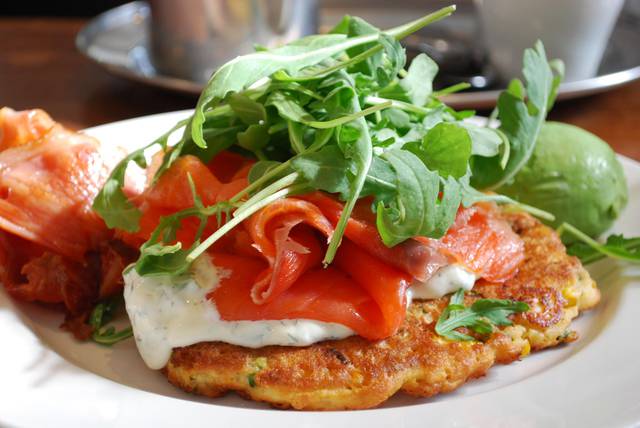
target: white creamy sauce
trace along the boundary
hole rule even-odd
[[[159,369],[165,366],[169,359],[173,348],[190,345],[206,341],[219,341],[247,347],[256,348],[271,345],[305,346],[324,340],[341,339],[355,334],[351,329],[339,324],[304,319],[249,321],[222,321],[215,305],[205,296],[219,284],[220,275],[225,273],[217,270],[210,262],[208,256],[203,256],[194,263],[194,273],[180,283],[172,282],[172,278],[165,276],[141,277],[133,268],[124,275],[126,309],[132,324],[134,335],[138,349],[147,366],[153,369]]]
[[[458,290],[462,288],[468,291],[472,289],[476,280],[476,275],[459,265],[453,264],[441,268],[430,278],[426,282],[414,281],[411,287],[411,291],[413,299],[436,299]]]
[[[131,321],[138,350],[146,364],[153,369],[160,369],[166,365],[174,348],[206,341],[220,341],[241,346],[256,348],[270,345],[305,346],[324,340],[340,339],[356,334],[351,329],[340,324],[303,319],[247,321],[225,321],[221,319],[214,303],[206,297],[219,283],[225,272],[215,267],[207,256],[202,256],[194,263],[191,275],[178,282],[169,276],[142,277],[133,268],[124,275],[125,287],[124,294],[127,312]],[[407,293],[408,305],[412,298],[428,299],[440,297],[461,288],[472,289],[476,276],[458,265],[450,265],[439,270],[431,279],[424,283],[414,283]]]

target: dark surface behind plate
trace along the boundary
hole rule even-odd
[[[148,84],[180,92],[198,94],[202,89],[203,83],[160,74],[151,61],[148,48],[149,40],[150,11],[146,2],[139,1],[121,6],[96,17],[79,32],[76,41],[77,48],[88,57],[116,75]],[[456,108],[485,108],[493,106],[503,84],[495,80],[490,67],[486,66],[484,51],[476,42],[479,38],[473,7],[464,3],[455,15],[431,26],[425,31],[406,40],[409,54],[425,50],[441,65],[441,73],[436,85],[447,85],[462,80],[474,82],[478,90],[472,90],[447,96],[444,101]],[[574,98],[600,92],[640,78],[640,25],[639,0],[629,0],[612,35],[597,76],[593,78],[562,83],[559,94],[560,99]],[[387,3],[376,1],[358,7],[359,2],[352,2],[356,6],[342,7],[343,2],[326,1],[321,4],[320,13],[321,29],[326,29],[336,22],[346,13],[361,16],[382,28],[390,27],[415,18],[425,12],[425,7],[410,1],[400,4],[405,6],[389,8]]]

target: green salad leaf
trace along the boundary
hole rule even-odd
[[[442,179],[437,172],[430,171],[420,159],[410,151],[402,150],[388,150],[381,156],[390,163],[396,174],[397,197],[388,204],[380,201],[377,208],[377,227],[383,242],[388,246],[393,246],[407,239],[417,236],[426,236],[434,238],[439,238],[443,236],[453,222],[462,197],[460,185],[452,178]]]
[[[433,92],[433,81],[438,71],[438,65],[430,58],[426,54],[422,53],[415,57],[408,69],[405,76],[386,88],[380,91],[381,96],[406,102],[420,107],[425,106],[430,99]]]
[[[350,178],[349,194],[338,222],[330,239],[329,244],[323,263],[330,264],[333,260],[342,239],[346,226],[364,185],[373,157],[373,149],[368,126],[364,117],[359,117],[344,126],[349,132],[339,133],[340,136],[349,134],[343,138],[339,137],[337,143],[345,158],[352,162],[351,174],[346,175]],[[357,113],[362,111],[356,90],[355,83],[345,71],[340,71],[336,77],[342,84],[331,92],[327,100],[327,109],[339,112]]]
[[[514,79],[505,91],[500,94],[497,105],[498,117],[500,121],[500,130],[510,142],[510,156],[504,168],[501,167],[501,160],[499,156],[489,157],[478,157],[474,159],[472,182],[475,188],[492,190],[497,189],[513,177],[526,164],[532,153],[540,130],[546,118],[547,113],[553,102],[562,76],[557,73],[562,69],[556,66],[552,69],[547,60],[543,45],[539,40],[533,49],[527,49],[524,54],[523,71],[526,88],[519,79]]]
[[[261,51],[238,57],[219,68],[212,76],[202,93],[198,101],[189,127],[194,143],[204,149],[207,145],[202,132],[205,121],[205,109],[213,107],[229,93],[243,91],[256,82],[277,72],[282,71],[292,75],[307,67],[312,66],[322,61],[347,50],[373,42],[378,39],[378,33],[374,33],[350,38],[345,35],[333,33],[329,34],[308,36],[276,49]],[[405,25],[388,30],[384,33],[399,39],[431,23],[450,15],[455,10],[455,6],[450,6]]]
[[[315,188],[327,192],[340,194],[342,200],[346,200],[350,193],[350,183],[345,171],[351,170],[352,166],[352,162],[344,157],[340,149],[337,145],[332,145],[325,147],[317,152],[306,154],[295,158],[292,162],[292,167]]]
[[[469,133],[465,128],[453,123],[441,122],[430,129],[424,137],[421,143],[410,143],[404,146],[422,160],[429,169],[438,171],[439,174],[444,177],[452,176],[459,179],[467,173],[470,157],[472,153],[472,141]]]
[[[468,341],[477,340],[470,336],[456,330],[460,328],[468,328],[474,332],[485,336],[491,334],[494,330],[494,326],[508,326],[513,323],[508,316],[528,311],[530,307],[524,302],[499,299],[479,299],[475,301],[468,307],[464,305],[464,289],[460,289],[451,296],[449,304],[440,315],[435,327],[436,333],[445,338],[456,341]]]

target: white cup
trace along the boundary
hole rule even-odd
[[[611,32],[625,0],[475,0],[481,22],[484,39],[491,63],[501,78],[507,80],[521,75],[523,49],[532,47],[537,39],[543,40],[548,58],[558,58],[564,61],[566,70],[565,81],[574,81],[595,77]]]

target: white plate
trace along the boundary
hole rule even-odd
[[[394,397],[381,408],[364,411],[330,412],[281,411],[243,400],[232,394],[220,399],[211,400],[187,394],[169,385],[161,374],[147,369],[137,354],[133,340],[108,348],[91,343],[78,343],[68,334],[57,329],[62,317],[59,313],[36,305],[14,302],[0,289],[0,425],[35,427],[48,426],[82,427],[181,426],[252,427],[313,426],[422,427],[432,426],[543,427],[559,426],[608,427],[640,424],[640,331],[637,326],[640,309],[640,269],[609,261],[602,261],[590,268],[603,293],[602,303],[596,309],[581,316],[574,324],[582,337],[577,343],[535,354],[511,365],[491,368],[487,377],[469,383],[455,392],[430,399],[418,399],[401,395]],[[133,119],[93,128],[87,131],[105,143],[139,146],[165,131],[189,112],[175,112]],[[629,181],[631,200],[623,216],[616,224],[615,231],[637,235],[640,229],[640,164],[621,157]]]

